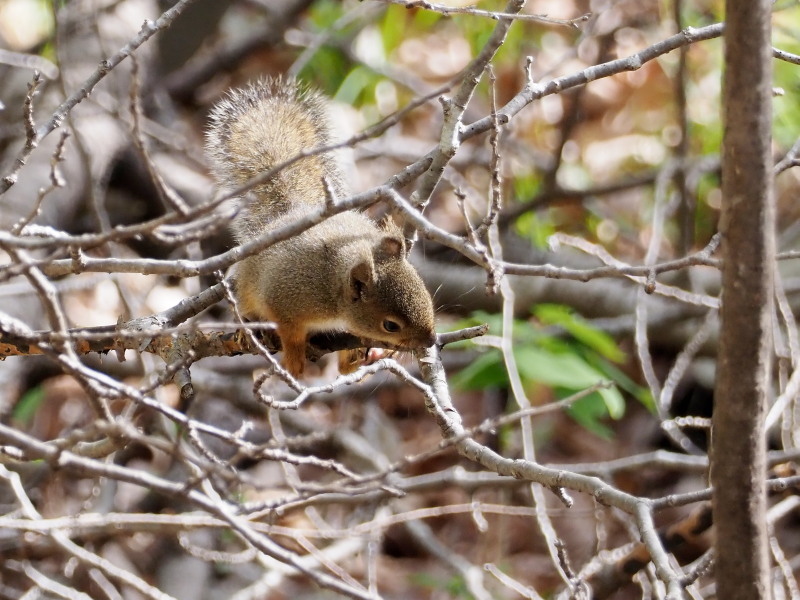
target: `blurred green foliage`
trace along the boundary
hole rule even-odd
[[[474,598],[469,592],[466,583],[462,577],[457,575],[453,576],[446,580],[441,577],[425,572],[421,572],[415,574],[410,577],[411,581],[416,585],[423,588],[434,591],[440,591],[446,593],[448,598],[469,600]]]
[[[21,426],[28,426],[32,421],[37,412],[42,405],[45,397],[44,389],[40,386],[29,389],[27,392],[26,391],[14,407],[12,415],[13,420]]]
[[[618,366],[627,358],[612,337],[592,326],[568,307],[560,305],[544,304],[533,308],[534,320],[515,320],[512,331],[514,356],[522,383],[527,391],[534,391],[537,386],[551,388],[556,399],[561,399],[604,381],[613,382],[614,386],[601,389],[574,403],[568,410],[569,414],[587,430],[607,438],[612,432],[602,421],[606,418],[619,419],[625,413],[625,401],[621,392],[626,392],[651,409],[652,400],[646,389],[632,381]],[[474,345],[483,351],[475,361],[452,378],[452,383],[459,389],[480,389],[509,386],[508,373],[500,350]],[[457,327],[468,326],[488,322],[491,334],[498,335],[502,328],[501,315],[478,312]]]

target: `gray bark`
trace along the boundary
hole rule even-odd
[[[723,91],[723,203],[721,219],[723,267],[720,347],[718,360],[713,427],[711,479],[714,488],[713,507],[716,530],[716,567],[717,597],[729,600],[770,599],[766,520],[766,453],[763,427],[769,382],[775,244],[774,231],[775,210],[772,192],[771,125],[771,89],[770,0],[726,1],[725,68]]]

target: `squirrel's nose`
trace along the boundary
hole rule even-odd
[[[436,332],[434,331],[429,332],[429,333],[425,342],[425,346],[428,347],[433,346],[436,342]]]
[[[433,346],[436,342],[436,332],[432,330],[428,331],[421,330],[416,332],[404,342],[404,345],[409,348],[420,348]]]

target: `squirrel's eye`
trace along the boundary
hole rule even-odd
[[[401,327],[398,323],[394,321],[389,319],[385,319],[382,323],[382,327],[386,332],[391,333],[395,333],[400,331]]]

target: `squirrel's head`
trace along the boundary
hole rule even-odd
[[[380,223],[380,233],[373,242],[371,251],[350,268],[347,290],[349,303],[350,331],[355,334],[408,348],[431,346],[435,342],[434,311],[431,297],[418,273],[407,260],[405,240],[400,229],[387,219]]]

